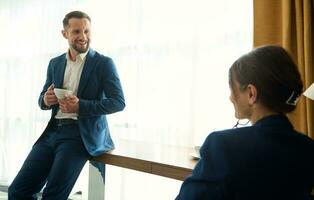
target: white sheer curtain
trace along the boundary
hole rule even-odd
[[[125,111],[110,117],[114,138],[120,138],[149,141],[188,146],[200,144],[209,133],[214,130],[231,127],[235,122],[232,105],[229,101],[228,69],[234,60],[252,47],[252,3],[248,0],[224,0],[220,1],[210,0],[199,0],[195,1],[181,0],[144,0],[117,0],[113,1],[87,1],[84,7],[93,17],[93,47],[113,57],[119,69],[125,92],[127,105]]]
[[[211,131],[231,127],[235,122],[232,105],[229,101],[228,68],[237,57],[252,48],[252,27],[253,9],[251,0],[197,0],[193,1],[183,0],[50,0],[43,1],[35,0],[22,1],[17,0],[0,0],[0,19],[2,46],[0,53],[0,83],[1,87],[0,108],[0,183],[9,183],[17,172],[31,147],[47,123],[50,113],[40,110],[37,105],[37,99],[43,85],[49,59],[66,51],[68,43],[61,37],[62,19],[67,12],[77,9],[87,12],[92,17],[92,48],[108,56],[112,57],[117,66],[125,93],[127,106],[124,112],[108,116],[113,138],[136,140],[186,146],[200,145]],[[131,172],[123,172],[120,179],[113,178],[115,182],[107,181],[108,185],[117,185],[119,195],[108,199],[133,199],[140,196],[132,190],[134,178]],[[155,199],[166,199],[173,198],[178,189],[180,183],[165,179],[164,190],[176,190],[168,194],[159,191]],[[142,176],[142,180],[136,177],[137,181],[150,182],[155,179]],[[155,183],[151,183],[151,188],[155,187]]]
[[[50,0],[45,2],[33,0],[24,1],[16,0],[0,0],[0,27],[1,25],[0,37],[2,40],[2,47],[0,51],[0,83],[1,87],[0,106],[0,146],[1,150],[0,157],[0,183],[6,184],[10,182],[17,172],[29,151],[32,145],[43,130],[49,118],[49,113],[41,111],[37,105],[37,99],[44,82],[48,62],[51,57],[59,54],[66,49],[66,45],[60,36],[61,22],[64,14],[72,4],[80,2],[81,1],[56,1]]]

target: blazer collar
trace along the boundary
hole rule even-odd
[[[56,88],[62,88],[63,86],[64,75],[65,71],[66,63],[66,54],[63,54],[61,57],[61,59],[59,59],[59,63],[55,64],[58,66],[56,68],[55,66],[54,72],[55,70],[54,75],[55,73],[54,86]]]
[[[265,117],[257,121],[254,126],[264,126],[262,127],[269,126],[279,126],[288,127],[293,129],[293,127],[289,120],[286,116],[282,114],[277,114],[279,115],[273,115]]]

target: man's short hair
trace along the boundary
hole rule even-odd
[[[69,24],[69,20],[72,18],[76,18],[80,19],[85,18],[89,20],[91,23],[91,18],[85,13],[81,11],[73,11],[65,15],[65,16],[63,20],[63,27],[66,28]]]

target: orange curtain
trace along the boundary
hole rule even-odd
[[[268,44],[275,44],[283,46],[292,56],[300,71],[304,85],[304,90],[314,82],[313,68],[314,70],[313,47],[314,43],[312,26],[314,26],[314,0],[254,0],[254,46],[258,46]],[[314,139],[314,101],[307,99],[302,95],[300,99],[296,110],[288,116],[296,129],[306,134]]]

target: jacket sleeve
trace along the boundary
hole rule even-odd
[[[109,114],[123,110],[125,106],[125,101],[123,92],[119,77],[115,66],[112,59],[108,59],[104,64],[104,68],[106,71],[101,75],[102,79],[101,82],[103,90],[105,97],[100,100],[95,100],[79,99],[79,117],[88,117]]]
[[[220,200],[224,199],[225,193],[225,185],[228,169],[227,161],[226,161],[223,149],[223,142],[220,138],[218,134],[212,132],[207,138],[202,146],[200,150],[200,154],[201,158],[193,171],[191,176],[187,177],[183,183],[180,190],[179,194],[176,198],[176,200],[201,200],[205,199],[216,200]]]
[[[49,107],[44,104],[44,95],[48,88],[52,83],[52,67],[51,62],[50,60],[47,71],[46,81],[41,92],[39,96],[38,102],[39,106],[42,110],[48,110],[52,108],[54,106],[49,106]]]

